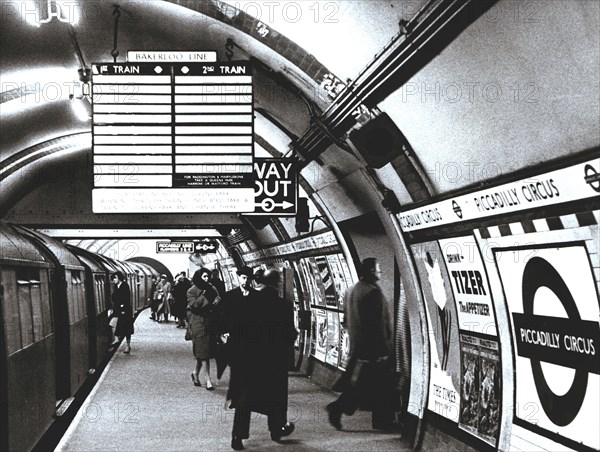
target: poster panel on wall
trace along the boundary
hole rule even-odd
[[[311,305],[324,306],[324,300],[318,287],[315,277],[315,271],[316,265],[310,262],[312,258],[301,258],[300,261],[301,268],[309,289],[309,299]]]
[[[316,352],[317,332],[317,328],[316,313],[314,309],[311,309],[311,324],[310,347],[310,356],[316,356]]]
[[[464,236],[439,241],[447,271],[450,276],[451,286],[456,303],[460,336],[460,349],[462,365],[459,426],[464,430],[495,446],[499,434],[501,384],[499,346],[497,335],[497,327],[489,283],[479,250],[473,236]]]
[[[321,273],[319,267],[315,258],[309,257],[307,259],[312,277],[313,281],[314,281],[316,290],[314,291],[319,294],[318,304],[322,306],[326,306],[326,301],[325,288],[321,277]]]
[[[340,356],[339,363],[338,367],[342,370],[346,370],[349,358],[350,346],[350,342],[349,335],[347,330],[344,326],[344,313],[340,311],[339,315],[340,325]]]
[[[428,409],[455,422],[459,421],[460,395],[459,391],[461,375],[460,353],[458,331],[458,318],[450,281],[444,262],[440,247],[437,242],[425,242],[412,246],[423,292],[425,303],[430,344],[430,377],[429,386]]]
[[[480,333],[490,336],[497,336],[496,322],[490,288],[482,259],[476,242],[473,236],[466,236],[449,239],[439,240],[443,255],[450,278],[452,290],[455,296],[460,332],[469,331]]]
[[[510,319],[515,355],[515,400],[514,423],[522,427],[574,448],[587,447],[599,451],[600,445],[597,424],[600,417],[600,361],[598,355],[600,348],[599,304],[597,290],[584,242],[573,242],[541,246],[525,246],[495,250],[495,258],[500,275]],[[533,415],[525,408],[538,407]]]
[[[293,307],[294,319],[294,325],[297,331],[299,331],[299,316],[298,312],[299,308],[299,304],[298,303],[294,303]],[[298,349],[300,345],[300,338],[301,334],[297,334],[294,345],[295,349]]]
[[[350,284],[351,286],[351,280],[346,279],[342,263],[343,257],[341,254],[336,254],[332,255],[328,255],[327,259],[335,287],[335,291],[337,296],[337,305],[339,309],[343,310],[344,302],[344,296]]]
[[[499,432],[501,401],[501,372],[499,352],[499,345],[497,340],[488,340],[471,335],[460,333],[462,370],[459,425],[462,429],[487,442],[496,447]]]
[[[318,271],[319,275],[317,280],[321,282],[322,287],[325,300],[327,306],[337,308],[337,295],[336,295],[333,277],[330,270],[327,257],[323,256],[315,257],[315,261]]]
[[[327,342],[326,363],[331,365],[337,367],[339,362],[340,349],[339,332],[340,331],[339,316],[338,312],[332,311],[327,311]]]
[[[316,321],[316,339],[315,358],[321,361],[325,362],[327,347],[327,334],[328,328],[327,323],[327,314],[325,310],[321,309],[315,309]]]

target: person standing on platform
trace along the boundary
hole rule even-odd
[[[225,283],[221,279],[219,270],[216,268],[211,271],[211,275],[210,282],[215,288],[220,297],[223,297],[225,293]]]
[[[126,346],[124,353],[129,354],[131,349],[130,344],[131,336],[134,332],[133,319],[133,312],[131,302],[131,295],[129,287],[122,272],[118,271],[112,275],[112,281],[115,285],[115,289],[112,294],[111,298],[112,304],[112,312],[109,316],[116,319],[116,324],[114,332],[115,337],[119,340],[124,337],[126,338]]]
[[[235,325],[239,314],[245,307],[248,302],[256,291],[252,286],[253,270],[247,266],[243,266],[237,273],[239,286],[225,293],[222,303],[219,306],[219,343],[217,359],[217,378],[220,378],[226,367],[231,362],[232,342],[239,342],[239,338],[236,336]],[[235,337],[231,338],[232,334]]]
[[[342,393],[338,399],[326,406],[329,421],[336,429],[341,430],[341,414],[352,415],[360,405],[370,398],[366,394],[373,395],[372,427],[378,429],[391,429],[393,412],[390,408],[389,394],[386,394],[384,381],[362,381],[354,374],[361,372],[362,363],[378,363],[384,368],[392,352],[391,329],[385,298],[378,284],[381,276],[381,267],[376,258],[367,258],[361,262],[359,282],[347,291],[344,302],[345,314],[345,323],[348,329],[350,347],[348,364],[345,372],[335,385],[333,389],[341,389]]]
[[[151,283],[150,296],[148,299],[148,303],[150,304],[151,312],[150,319],[152,320],[156,320],[156,306],[154,301],[154,297],[157,289],[157,278],[154,274],[151,278]]]
[[[156,310],[156,319],[159,323],[161,320],[161,316],[164,316],[164,321],[167,322],[169,314],[169,300],[171,287],[171,283],[169,282],[166,274],[162,274],[159,279],[157,285],[155,294]]]
[[[187,296],[187,292],[193,283],[186,277],[186,272],[183,271],[177,275],[172,290],[174,300],[173,307],[174,308],[172,313],[178,321],[177,328],[186,328],[186,316]]]
[[[192,338],[193,352],[196,362],[195,370],[192,374],[192,379],[195,386],[202,386],[198,377],[204,363],[206,375],[206,390],[214,390],[210,374],[210,359],[215,358],[217,335],[217,323],[214,317],[214,312],[221,299],[212,285],[208,282],[210,277],[210,271],[204,267],[195,272],[192,278],[192,285],[187,292],[187,313],[188,327]]]
[[[257,412],[267,415],[271,439],[277,441],[293,432],[295,425],[287,421],[288,395],[288,357],[297,335],[293,320],[293,305],[278,296],[278,288],[281,278],[278,270],[270,269],[263,274],[260,282],[265,286],[262,291],[252,294],[247,302],[241,303],[236,311],[236,318],[232,343],[234,350],[231,365],[231,376],[226,405],[235,409],[231,446],[235,451],[244,449],[242,440],[249,437],[251,412]]]

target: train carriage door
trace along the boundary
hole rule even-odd
[[[89,266],[85,262],[84,281],[84,286],[86,303],[86,309],[88,320],[88,336],[89,340],[88,345],[88,350],[89,362],[88,366],[91,370],[96,368],[97,354],[97,319],[96,315],[97,297],[98,296],[96,286],[95,276]],[[80,260],[84,260],[80,256]]]
[[[70,396],[71,387],[70,382],[70,351],[69,347],[70,339],[70,335],[69,314],[67,300],[67,288],[66,281],[65,270],[62,266],[57,266],[51,270],[50,282],[52,297],[52,305],[55,330],[55,346],[56,368],[55,378],[56,384],[56,396],[57,400],[62,400]]]

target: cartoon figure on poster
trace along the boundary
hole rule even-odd
[[[442,338],[438,343],[438,355],[441,360],[441,368],[444,372],[447,367],[449,350],[451,337],[451,329],[450,329],[452,314],[447,306],[447,297],[446,290],[439,263],[437,259],[433,260],[430,252],[426,252],[426,261],[425,259],[427,273],[434,301],[437,305],[437,309],[431,314],[432,322],[437,324],[436,331],[441,333],[437,336]]]
[[[458,319],[455,302],[448,273],[443,260],[440,247],[437,242],[426,242],[412,246],[424,296],[430,343],[430,368],[431,374],[429,385],[428,409],[454,422],[459,422],[460,412],[461,387],[460,383],[462,371],[461,366],[461,357],[458,330]]]

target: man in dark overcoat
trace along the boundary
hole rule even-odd
[[[278,441],[284,436],[291,434],[295,426],[287,421],[288,393],[288,357],[297,335],[293,319],[293,307],[291,303],[282,299],[278,294],[280,275],[277,270],[271,269],[266,271],[259,282],[265,285],[264,289],[256,292],[246,302],[240,303],[236,313],[235,325],[231,332],[231,338],[234,349],[231,365],[231,376],[228,397],[231,402],[230,407],[235,408],[234,422],[232,433],[232,448],[236,450],[243,449],[242,439],[249,438],[250,416],[252,411],[267,415],[271,439]]]
[[[239,339],[233,337],[230,341],[231,331],[236,327],[236,322],[239,317],[238,313],[240,309],[244,309],[244,304],[248,302],[257,291],[252,287],[253,271],[249,266],[244,266],[237,271],[238,281],[238,287],[226,292],[221,303],[217,307],[217,315],[219,320],[218,327],[219,340],[216,359],[217,363],[217,378],[221,378],[226,367],[230,364],[233,347],[233,342]]]
[[[174,309],[172,313],[178,320],[177,328],[186,328],[186,309],[188,300],[187,299],[187,292],[192,285],[191,281],[187,278],[186,273],[182,270],[176,277],[172,290],[174,301],[173,305]]]
[[[349,357],[346,371],[333,388],[342,391],[341,397],[327,406],[330,423],[337,429],[341,429],[341,414],[353,415],[356,409],[367,401],[372,402],[372,428],[383,429],[390,429],[392,412],[390,406],[389,394],[385,393],[385,386],[390,382],[378,381],[367,381],[361,378],[361,363],[367,363],[362,370],[367,370],[367,365],[374,363],[384,369],[392,351],[391,327],[385,298],[378,284],[381,274],[380,263],[374,258],[365,258],[361,264],[359,282],[347,291],[344,301],[345,316],[344,321],[348,330],[350,345]]]
[[[131,294],[129,286],[122,272],[118,271],[112,275],[112,280],[115,286],[114,290],[111,297],[112,305],[112,312],[111,317],[117,318],[117,323],[115,328],[114,335],[119,338],[126,337],[126,347],[123,353],[130,353],[130,344],[131,336],[134,332],[133,319],[133,312],[131,302]]]

